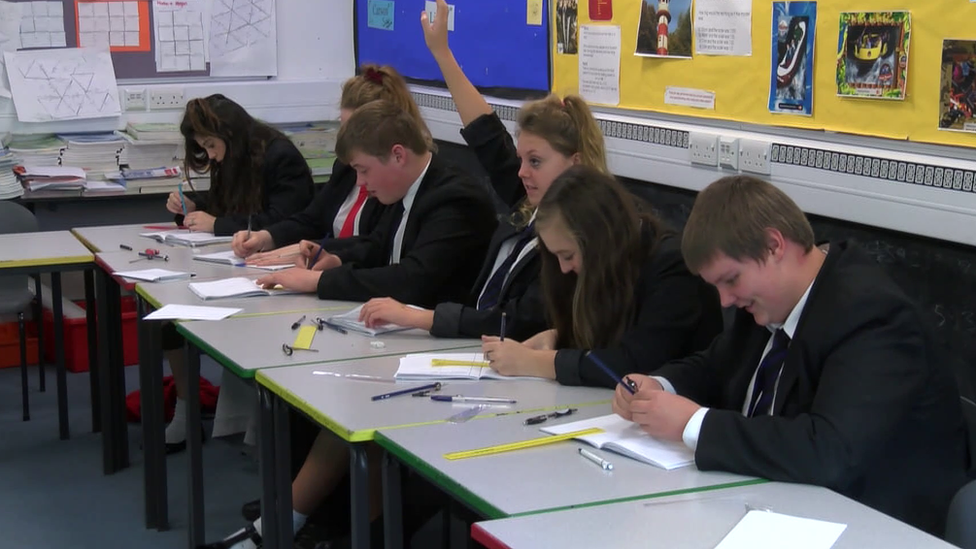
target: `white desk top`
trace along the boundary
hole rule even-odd
[[[89,263],[94,260],[92,253],[68,231],[53,231],[49,232],[19,233],[0,235],[0,269],[9,268]]]
[[[839,523],[848,525],[833,547],[837,549],[858,549],[870,547],[925,549],[939,549],[953,547],[932,536],[845,497],[820,487],[772,482],[657,499],[633,501],[481,522],[472,527],[472,537],[490,549],[587,548],[601,547],[626,548],[714,548],[745,514],[747,505],[785,514]]]
[[[93,252],[109,252],[118,251],[120,244],[128,245],[136,251],[145,249],[150,247],[159,249],[165,253],[169,250],[183,247],[163,244],[149,238],[139,236],[140,233],[157,232],[164,229],[156,229],[146,228],[146,226],[155,227],[171,226],[175,231],[176,227],[175,223],[141,223],[137,224],[75,228],[70,231]],[[210,246],[203,249],[210,249]]]
[[[377,429],[389,430],[433,423],[442,423],[449,417],[472,406],[432,401],[428,398],[416,398],[408,394],[374,402],[370,397],[401,389],[426,385],[426,381],[388,383],[312,374],[316,371],[344,374],[353,373],[377,376],[392,380],[400,358],[406,351],[398,351],[395,356],[285,368],[263,369],[258,372],[257,381],[346,440],[357,442],[371,440]],[[440,394],[463,394],[467,396],[504,396],[516,399],[518,403],[507,406],[492,406],[481,413],[487,417],[496,413],[548,410],[573,405],[607,406],[613,392],[606,389],[562,386],[553,381],[499,380],[471,381],[450,380],[445,382]],[[437,351],[434,345],[471,343],[481,347],[476,340],[440,340],[429,338],[412,342],[412,352]],[[480,418],[461,424],[443,425],[447,431],[464,430],[487,422]],[[388,338],[383,338],[387,344],[386,349],[371,351],[388,353],[395,347]],[[511,416],[519,421],[532,414],[521,413]],[[446,430],[438,430],[437,434],[444,434]]]
[[[359,305],[355,302],[318,299],[314,294],[289,294],[273,296],[260,296],[232,299],[202,300],[188,288],[189,283],[238,276],[243,272],[247,272],[247,276],[255,276],[252,269],[240,268],[236,271],[228,272],[232,267],[195,261],[195,265],[203,268],[192,269],[199,275],[190,280],[151,283],[141,282],[136,285],[136,292],[155,308],[170,304],[241,308],[245,309],[235,317],[259,315],[295,313],[295,318],[289,320],[288,324],[299,318],[304,311],[309,319],[314,318],[316,312],[332,315],[347,311]],[[162,268],[185,271],[189,270],[162,263],[137,268]]]
[[[547,436],[539,428],[612,413],[608,404],[580,408],[578,413],[565,418],[551,419],[541,426],[524,426],[520,416],[490,418],[457,425],[448,424],[423,426],[399,430],[380,430],[375,439],[381,446],[459,499],[488,517],[498,517],[566,507],[706,489],[710,487],[756,481],[753,477],[713,472],[701,472],[693,465],[668,471],[572,440],[539,447],[486,456],[449,461],[442,456],[450,452],[470,450]],[[578,447],[586,448],[610,461],[615,468],[611,471],[605,471],[578,455]],[[610,390],[606,390],[607,399],[611,398]]]

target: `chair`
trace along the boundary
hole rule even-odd
[[[950,504],[947,519],[945,541],[963,549],[976,549],[976,499],[976,481],[970,481],[957,492]]]
[[[29,420],[29,405],[27,363],[26,330],[24,313],[35,298],[28,288],[28,275],[0,276],[0,314],[17,314],[18,319],[19,331],[23,417],[24,422]],[[38,224],[32,212],[20,204],[9,202],[0,202],[0,234],[35,232],[38,230]]]

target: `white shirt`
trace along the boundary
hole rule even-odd
[[[394,237],[393,246],[390,260],[390,264],[398,264],[401,257],[402,242],[405,229],[412,206],[420,185],[428,170],[432,159],[432,154],[420,175],[410,187],[401,201],[403,205],[404,209],[400,222]]]
[[[750,382],[744,402],[742,411],[743,415],[747,415],[752,396],[753,387],[759,366],[771,348],[775,332],[781,328],[792,339],[808,298],[813,283],[812,281],[787,317],[783,324],[773,323],[766,326],[771,335],[757,365]],[[688,420],[682,434],[682,438],[687,447],[692,450],[696,450],[701,427],[705,416],[710,408],[702,407]],[[666,391],[676,394],[673,386],[666,378],[654,376]],[[773,402],[775,402],[776,393],[774,389]],[[779,375],[777,375],[777,390],[778,388]],[[772,415],[772,406],[770,406],[770,415]]]
[[[360,190],[359,185],[354,185],[351,191],[338,210],[333,222],[333,237],[338,238],[347,218],[358,198]],[[357,213],[353,225],[353,229],[352,236],[359,236],[359,225],[362,213],[364,208],[362,206]]]
[[[503,242],[500,246],[494,263],[491,272],[486,280],[478,297],[476,303],[480,301],[488,284],[494,276],[497,270],[509,255],[514,248],[520,233],[515,233]],[[506,274],[506,279],[517,264],[532,250],[538,246],[538,238],[534,237],[524,246]],[[536,213],[535,210],[530,220],[530,224],[535,221]]]

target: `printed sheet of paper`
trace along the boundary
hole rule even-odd
[[[62,47],[66,46],[63,3],[59,1],[31,1],[21,3],[20,26],[20,36],[21,48],[41,48]]]
[[[275,0],[213,0],[210,28],[209,53],[211,65],[210,70],[211,76],[277,76],[277,62],[276,7]]]
[[[846,528],[846,524],[842,524],[804,518],[766,511],[753,510],[748,512],[719,544],[715,549],[770,549],[788,547],[795,549],[830,549]]]
[[[579,94],[589,102],[615,106],[619,104],[619,76],[621,41],[620,27],[605,25],[582,25],[580,29],[579,52]]]
[[[151,42],[149,32],[149,13],[148,4],[134,0],[115,1],[95,0],[77,0],[77,24],[79,45],[83,47],[109,47],[111,51],[130,52],[150,52]]]
[[[199,0],[153,0],[153,15],[155,26],[155,50],[156,68],[158,72],[201,71],[206,70],[208,47],[207,43],[208,37],[204,24],[207,3]]]
[[[710,55],[751,56],[752,0],[695,0],[695,53]]]
[[[168,304],[147,315],[143,320],[221,320],[240,312],[244,309],[234,308]]]
[[[20,48],[20,24],[22,3],[13,3],[0,0],[0,97],[10,98],[11,96],[7,81],[5,74],[5,63],[3,53],[9,51],[15,51]]]
[[[106,49],[82,48],[70,48],[8,52],[4,53],[15,107],[19,122],[43,122],[58,120],[116,117],[121,115],[121,111],[115,74],[111,56]]]

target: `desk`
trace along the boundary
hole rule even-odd
[[[420,473],[451,496],[481,516],[495,518],[638,498],[649,498],[766,481],[734,474],[715,472],[703,472],[692,466],[667,471],[614,453],[597,450],[582,442],[572,441],[493,455],[449,461],[443,457],[444,453],[474,449],[546,436],[537,426],[524,426],[520,417],[498,417],[480,421],[472,421],[462,426],[446,425],[429,425],[407,430],[380,430],[375,440],[393,458]],[[550,426],[613,413],[610,404],[585,408],[572,416],[546,421]],[[590,449],[614,464],[614,471],[604,471],[578,455],[578,447]],[[400,506],[392,500],[384,512],[384,516],[400,516]],[[504,471],[505,483],[486,474],[487,471]],[[606,389],[607,399],[613,394]]]
[[[291,492],[288,474],[288,441],[281,433],[287,433],[287,404],[299,410],[349,443],[351,454],[352,518],[353,547],[369,547],[368,500],[368,462],[364,443],[380,437],[377,433],[405,433],[418,429],[424,429],[429,436],[455,436],[487,420],[472,420],[463,424],[446,424],[447,418],[472,405],[461,406],[406,396],[375,402],[369,397],[394,390],[394,385],[326,375],[314,375],[315,370],[339,374],[360,373],[392,379],[399,363],[398,355],[351,362],[337,362],[290,368],[262,369],[256,374],[261,391],[262,418],[261,423],[263,505],[269,505],[278,515],[271,519],[272,510],[266,510],[262,523],[266,547],[288,547],[291,540]],[[506,418],[521,424],[525,413],[570,406],[601,408],[607,407],[613,392],[605,389],[562,386],[554,382],[514,380],[455,381],[447,381],[447,394],[510,396],[518,401],[516,405],[491,408],[482,413],[487,417],[494,413],[515,414]],[[398,476],[385,487],[385,498],[398,491]],[[399,387],[419,386],[426,382],[398,382]],[[480,346],[476,340],[467,340],[476,349]],[[413,351],[433,351],[429,347]]]
[[[67,404],[61,277],[62,272],[80,270],[85,271],[85,286],[88,327],[95,326],[94,287],[92,277],[93,255],[67,231],[54,231],[0,235],[0,272],[6,275],[29,275],[39,273],[50,273],[53,297],[52,301],[54,328],[59,421],[59,435],[62,440],[70,437]],[[96,432],[99,427],[97,370],[92,370],[91,386],[93,413],[93,428]],[[96,363],[95,356],[96,350],[93,340],[94,331],[89,328],[89,359],[92,369]],[[40,355],[39,362],[44,359]]]
[[[162,244],[152,239],[139,236],[140,233],[157,232],[162,229],[149,229],[145,226],[164,226],[171,225],[173,230],[177,228],[174,222],[166,223],[149,224],[143,223],[136,224],[78,228],[72,229],[72,233],[93,252],[105,252],[118,251],[120,244],[128,245],[136,251],[151,247],[170,250],[180,248],[175,246]]]
[[[745,514],[747,505],[769,509],[776,512],[849,525],[833,547],[837,549],[859,549],[867,547],[883,547],[895,549],[948,549],[952,546],[928,534],[852,500],[821,487],[771,482],[763,484],[669,497],[651,501],[633,501],[475,523],[471,531],[473,539],[490,549],[601,547],[628,548],[714,548]]]

